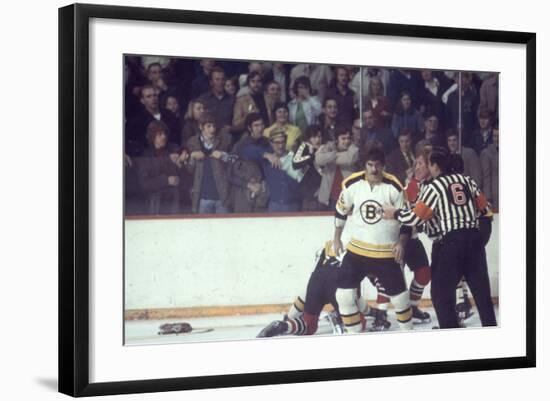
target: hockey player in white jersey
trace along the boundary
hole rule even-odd
[[[403,259],[406,242],[410,236],[410,229],[401,225],[397,222],[382,219],[382,205],[390,204],[398,208],[405,204],[403,189],[397,178],[383,171],[385,158],[382,144],[374,140],[365,145],[361,153],[361,161],[364,171],[353,174],[343,181],[341,193],[335,209],[334,249],[337,254],[343,252],[342,235],[345,225],[350,231],[351,237],[339,272],[336,296],[341,316],[347,332],[361,332],[361,314],[357,306],[355,289],[365,277],[377,278],[380,284],[379,292],[389,297],[395,308],[398,323],[402,329],[412,329],[412,312],[409,303],[409,295],[401,265]]]

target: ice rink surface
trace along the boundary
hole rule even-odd
[[[283,316],[279,314],[261,314],[251,315],[180,319],[125,321],[125,331],[126,345],[130,346],[183,343],[192,342],[225,341],[232,340],[254,339],[265,326],[274,320],[282,320]],[[187,322],[192,326],[193,331],[186,334],[172,335],[158,335],[159,327],[165,323],[178,323]],[[432,330],[438,323],[433,308],[427,308],[423,311],[430,313],[432,321],[427,323],[414,324],[414,330]],[[316,335],[332,335],[332,328],[322,312],[319,322],[319,326]],[[469,328],[482,327],[475,306],[472,310],[475,314],[465,321],[466,328],[458,330],[465,330]],[[390,331],[399,330],[394,311],[391,308],[388,312],[388,319],[391,323]],[[383,332],[367,332],[368,335],[383,335]],[[370,317],[367,321],[367,327],[371,326],[373,320]],[[499,320],[498,307],[494,307],[498,321]]]

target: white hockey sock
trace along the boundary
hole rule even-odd
[[[399,325],[401,330],[409,330],[413,328],[412,321],[412,309],[409,303],[409,295],[408,290],[404,292],[391,298],[391,301],[395,307],[396,311],[396,315],[397,321]]]
[[[355,289],[342,289],[338,288],[336,292],[336,300],[338,303],[340,315],[348,333],[356,333],[361,332],[362,327],[361,322],[361,316],[356,301],[356,294]]]
[[[289,309],[288,313],[287,314],[288,318],[293,319],[300,318],[303,314],[305,304],[304,300],[299,296],[294,300],[294,302]]]

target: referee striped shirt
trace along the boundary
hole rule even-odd
[[[417,230],[423,232],[432,240],[437,240],[441,239],[440,226],[437,217],[433,216],[430,220],[424,222],[424,224],[417,226]],[[417,203],[425,192],[429,183],[431,182],[431,178],[430,181],[426,181],[419,184],[419,192],[416,198],[413,203],[413,207]]]
[[[477,185],[470,177],[459,174],[443,174],[432,180],[422,192],[414,208],[409,210],[397,209],[395,216],[402,224],[412,226],[419,226],[423,224],[428,235],[433,238],[436,234],[442,237],[452,231],[478,227],[478,213],[485,214],[489,213],[489,207],[487,201]]]

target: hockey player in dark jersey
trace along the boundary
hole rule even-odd
[[[338,306],[335,297],[337,282],[337,278],[340,262],[336,257],[332,245],[332,241],[328,241],[323,249],[318,256],[315,268],[309,279],[304,301],[301,297],[297,297],[284,320],[275,320],[265,327],[256,337],[270,337],[282,335],[312,335],[316,333],[318,326],[319,316],[325,305],[330,304],[334,308],[334,312],[329,313],[327,316],[335,334],[342,334],[343,332],[341,321],[338,314]]]

